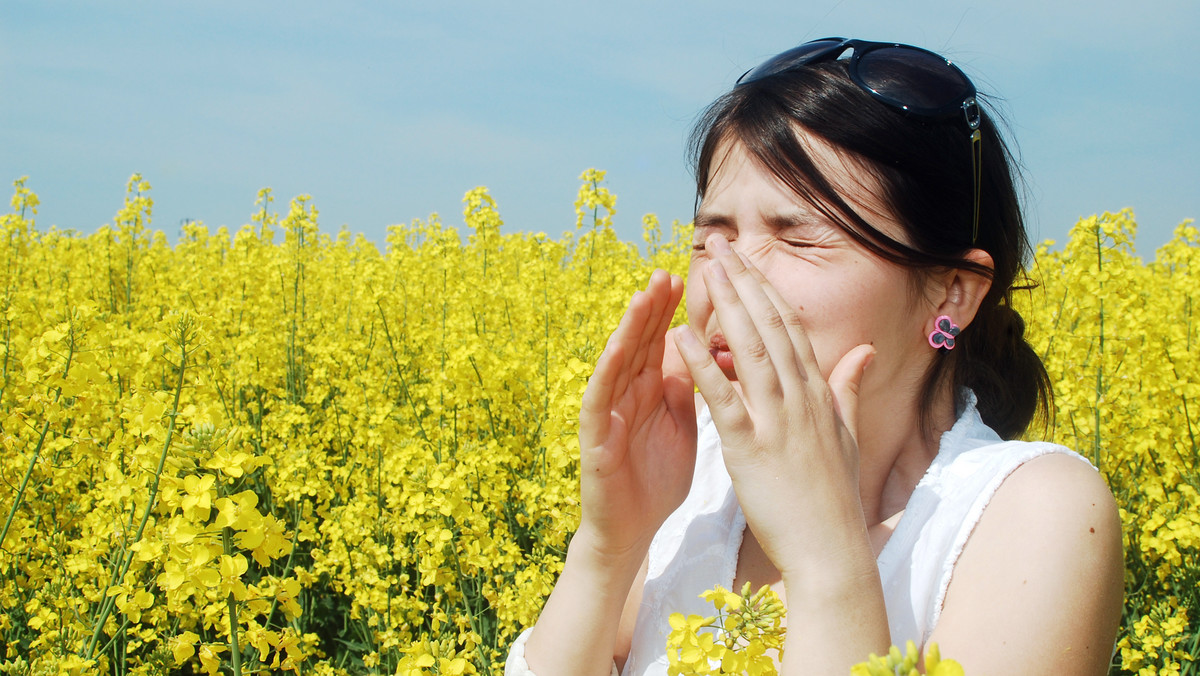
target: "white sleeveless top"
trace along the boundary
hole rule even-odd
[[[912,494],[897,525],[877,559],[893,645],[902,646],[910,639],[922,650],[938,621],[953,569],[973,529],[1001,482],[1019,466],[1043,454],[1062,453],[1086,460],[1066,447],[1044,442],[1005,441],[981,421],[973,392],[964,391],[958,421],[940,439],[939,451]],[[666,676],[668,667],[665,646],[670,629],[668,619],[673,612],[709,616],[714,608],[698,595],[719,584],[731,590],[746,522],[724,465],[720,441],[707,407],[698,412],[699,438],[695,473],[689,495],[658,531],[650,546],[646,579],[630,651],[621,676]],[[532,676],[523,660],[525,631],[511,649],[505,673],[510,676]]]
[[[895,529],[877,558],[893,645],[903,646],[908,639],[923,647],[937,623],[954,566],[980,516],[1002,481],[1021,464],[1044,454],[1061,453],[1084,459],[1065,447],[1045,442],[1004,441],[982,422],[976,409],[974,393],[967,391],[960,416],[953,427],[942,436],[938,454],[912,494]],[[699,415],[700,434],[695,474],[691,490],[683,504],[665,521],[650,546],[646,580],[630,653],[622,672],[623,676],[667,675],[665,647],[670,628],[667,617],[676,612],[706,616],[713,614],[712,605],[698,596],[718,584],[731,590],[746,522],[723,462],[719,437],[706,407]]]

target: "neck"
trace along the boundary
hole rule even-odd
[[[883,522],[903,510],[917,484],[928,469],[938,451],[942,434],[952,426],[956,418],[954,398],[948,386],[940,389],[930,410],[930,426],[922,426],[919,414],[918,397],[915,390],[907,401],[861,401],[859,420],[871,420],[871,425],[859,428],[860,496],[868,527]]]

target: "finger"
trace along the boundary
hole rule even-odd
[[[861,344],[852,349],[841,358],[831,373],[828,383],[833,399],[836,412],[853,439],[857,442],[858,403],[863,374],[877,352],[873,345]]]
[[[580,409],[580,428],[579,435],[582,448],[587,449],[600,444],[610,433],[612,405],[617,380],[621,371],[621,362],[625,360],[625,351],[619,342],[610,341],[599,358],[582,397]]]
[[[668,336],[664,339],[667,354],[673,356],[671,365],[664,363],[663,380],[663,399],[668,409],[677,419],[694,423],[696,416],[695,383],[680,354],[675,338]]]
[[[672,333],[680,354],[696,386],[707,405],[723,441],[731,446],[740,445],[744,440],[754,437],[753,425],[741,397],[713,359],[707,348],[701,342],[689,326],[685,325],[675,328]]]
[[[664,270],[655,270],[651,275],[647,283],[644,293],[649,300],[650,305],[647,316],[647,320],[643,326],[639,341],[641,346],[648,346],[654,342],[661,332],[659,328],[661,317],[670,299],[670,281],[669,276]],[[635,368],[640,369],[646,359],[646,353],[639,354],[639,360],[635,364]]]
[[[637,294],[639,303],[644,304],[644,319],[635,330],[631,329],[631,339],[636,331],[635,342],[627,343],[628,361],[615,386],[616,392],[624,391],[631,380],[648,368],[657,370],[661,369],[666,329],[682,294],[682,283],[676,295],[675,283],[671,276],[663,270],[657,270],[652,274],[645,290]]]
[[[690,379],[687,367],[682,358],[675,340],[672,337],[668,336],[664,343],[663,372],[665,377],[686,376]]]
[[[587,420],[589,437],[603,438],[608,432],[610,413],[617,399],[625,392],[633,378],[649,364],[656,369],[660,369],[665,341],[665,331],[683,294],[683,281],[660,270],[652,275],[646,290],[634,292],[626,310],[600,356],[581,403],[581,423]],[[581,424],[581,441],[585,432]]]
[[[599,430],[607,431],[607,422],[602,423],[595,416],[602,416],[606,422],[614,400],[627,386],[628,381],[623,376],[628,373],[638,355],[636,337],[641,335],[648,315],[649,303],[642,291],[633,293],[626,310],[607,342],[588,381],[581,404],[581,418],[591,415],[590,421],[600,425]]]
[[[733,356],[735,368],[747,402],[775,400],[783,395],[785,387],[780,379],[795,379],[798,368],[792,343],[777,309],[764,292],[762,284],[752,277],[740,258],[733,252],[723,237],[714,234],[705,245],[713,251],[713,256],[705,273],[706,287],[717,319]]]
[[[669,408],[686,413],[688,418],[694,420],[695,416],[694,383],[681,357],[675,339],[668,340],[667,333],[675,312],[682,299],[685,286],[682,278],[677,275],[671,275],[671,300],[668,305],[669,311],[665,315],[661,324],[661,343],[664,353],[662,357],[662,368],[664,384],[664,398]]]
[[[605,395],[596,393],[589,381],[589,388],[585,393],[581,404],[579,422],[579,437],[581,456],[586,460],[589,455],[604,447],[617,433],[614,429],[614,425],[621,425],[621,419],[614,414],[611,409],[594,401]]]
[[[653,287],[650,292],[661,295],[663,303],[655,305],[650,322],[647,323],[648,331],[645,337],[648,347],[643,369],[647,363],[655,368],[662,368],[666,343],[666,334],[683,294],[683,283],[681,278],[675,275],[671,275],[662,270],[656,270],[652,278]]]
[[[803,381],[807,381],[810,373],[821,374],[812,344],[803,325],[799,312],[786,301],[779,292],[752,263],[743,255],[739,254],[740,259],[753,279],[759,283],[764,293],[779,314],[788,334],[791,345],[796,358],[796,367]]]

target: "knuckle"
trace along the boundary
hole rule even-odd
[[[786,327],[803,330],[803,327],[800,314],[790,308],[781,313],[781,320]]]
[[[784,317],[778,312],[773,310],[769,310],[763,314],[762,321],[765,328],[772,331],[779,330],[784,330],[788,327],[788,323]]]
[[[762,362],[769,361],[769,352],[765,343],[760,338],[756,338],[748,343],[744,350],[745,355],[750,359],[756,362]]]
[[[834,391],[827,383],[820,381],[813,384],[808,400],[815,414],[832,410],[836,405]]]
[[[714,401],[709,402],[709,406],[718,409],[728,409],[740,403],[740,399],[732,387],[725,387],[719,389],[714,395]]]

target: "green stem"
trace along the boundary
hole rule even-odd
[[[414,422],[416,422],[419,434],[424,441],[428,443],[429,439],[425,431],[423,424],[412,397],[405,376],[404,369],[398,361],[396,347],[391,334],[386,315],[379,300],[375,303],[378,309],[389,349],[389,355],[399,378],[403,397],[412,412]]]
[[[5,522],[3,529],[0,533],[0,550],[3,550],[3,545],[24,495],[32,474],[39,460],[49,430],[50,420],[45,420],[31,458]],[[69,314],[71,321],[69,328],[67,357],[63,368],[62,377],[65,380],[69,373],[77,347],[77,336],[74,323],[74,316]],[[55,390],[53,402],[56,405],[61,398],[62,388],[58,386]]]
[[[492,437],[496,440],[500,438],[497,428],[494,415],[491,408],[490,402],[490,398],[483,396],[481,400],[487,414]],[[469,355],[468,359],[476,376],[481,391],[487,391],[476,361],[473,355]]]
[[[1193,660],[1189,660],[1184,663],[1181,676],[1190,676],[1196,671],[1194,671],[1198,662],[1194,660],[1197,656],[1197,651],[1200,646],[1200,631],[1196,631],[1192,636],[1192,640],[1187,651],[1193,658]]]
[[[181,320],[179,328],[179,339],[178,343],[180,360],[177,370],[177,381],[165,439],[148,494],[148,500],[131,544],[140,541],[156,502],[161,477],[172,441],[182,392],[192,336],[192,327],[183,325]],[[93,628],[93,634],[85,653],[84,659],[92,659],[108,616],[115,605],[114,597],[107,596],[107,590],[122,583],[136,553],[129,547],[122,560],[114,571],[113,577],[106,588],[100,614]]]
[[[1099,294],[1099,311],[1098,315],[1099,329],[1099,338],[1094,413],[1094,424],[1092,461],[1095,466],[1099,467],[1099,461],[1101,441],[1101,401],[1103,389],[1104,345],[1105,340],[1104,329],[1104,303],[1102,274],[1103,256],[1101,230],[1098,226],[1096,232],[1096,245]]]
[[[296,527],[293,532],[292,543],[292,547],[282,573],[278,579],[283,580],[291,573],[293,566],[293,562],[297,546],[300,527],[300,517],[298,509],[295,518]],[[278,604],[278,594],[275,594],[275,598],[273,598],[268,612],[266,616],[265,626],[269,627]]]
[[[51,423],[47,420],[43,426],[36,446],[7,517],[0,536],[0,550],[3,550],[3,543],[6,538],[17,511],[23,500],[23,496],[35,467],[38,461]]]
[[[590,247],[588,257],[588,269],[587,286],[591,288],[593,273],[593,264],[595,253],[598,222],[598,216],[599,208],[598,206],[593,209],[592,220],[593,218]],[[593,189],[598,188],[598,182],[593,180]]]
[[[232,669],[235,676],[242,676],[241,660],[237,606],[237,601],[231,589],[227,597],[227,604],[230,627],[229,631]],[[222,530],[223,547],[226,555],[232,555],[233,549],[230,535],[231,529],[225,526]]]
[[[4,358],[2,368],[2,382],[0,382],[0,410],[3,410],[3,406],[4,396],[7,391],[10,380],[9,366],[10,356],[12,349],[11,331],[12,327],[12,320],[5,319],[4,342]],[[10,299],[6,304],[5,315],[12,304]]]
[[[484,637],[484,633],[478,623],[480,612],[476,612],[472,605],[471,597],[478,598],[481,594],[480,586],[476,581],[469,580],[464,573],[457,551],[457,537],[449,544],[459,583],[459,594],[462,606],[472,632],[479,636],[481,640],[476,646],[479,664],[489,676],[491,672],[491,663],[484,644],[489,637]],[[447,526],[453,526],[454,522],[446,517],[445,522]],[[474,581],[477,584],[468,584]]]

